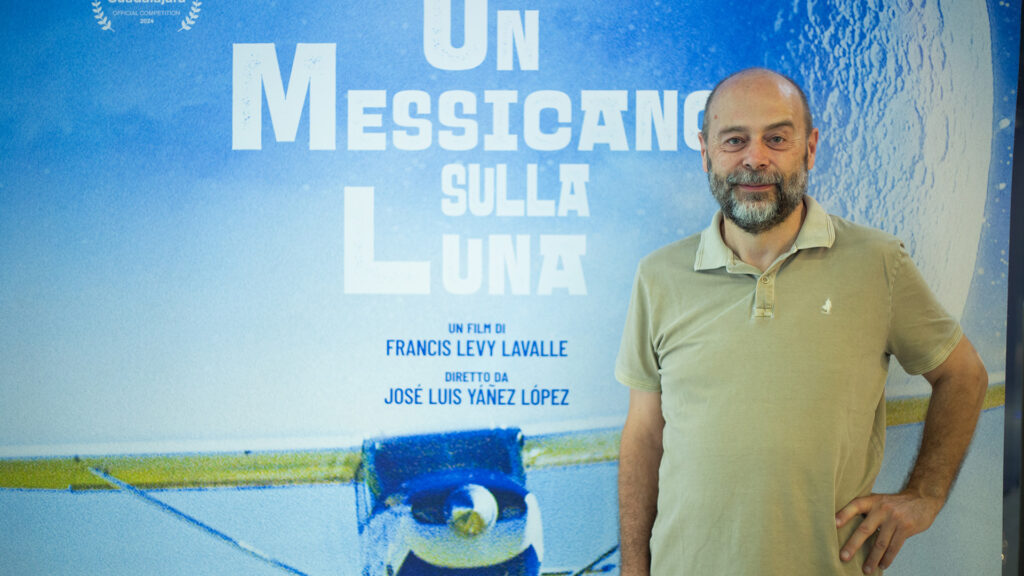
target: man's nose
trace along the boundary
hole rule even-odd
[[[748,145],[745,151],[746,153],[743,159],[743,163],[745,167],[751,170],[763,170],[769,166],[768,148],[759,140],[752,140]]]

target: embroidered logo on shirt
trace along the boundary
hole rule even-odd
[[[827,315],[831,313],[832,307],[832,303],[830,299],[831,298],[827,299],[826,299],[825,303],[821,306],[821,311],[822,313]]]

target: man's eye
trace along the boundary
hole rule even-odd
[[[742,138],[736,137],[732,137],[727,139],[723,142],[725,146],[730,147],[735,147],[742,146],[743,142]]]

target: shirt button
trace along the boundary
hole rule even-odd
[[[761,281],[762,283],[767,284],[771,281],[770,280],[769,277],[765,276],[762,276]]]

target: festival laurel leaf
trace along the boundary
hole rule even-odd
[[[114,31],[112,27],[112,23],[106,16],[102,8],[101,1],[97,0],[92,2],[94,17],[102,30],[109,31]]]
[[[192,26],[194,26],[201,10],[200,5],[201,7],[202,2],[195,0],[191,3],[191,8],[186,18],[181,21],[181,28],[177,31],[186,31],[191,30]]]

